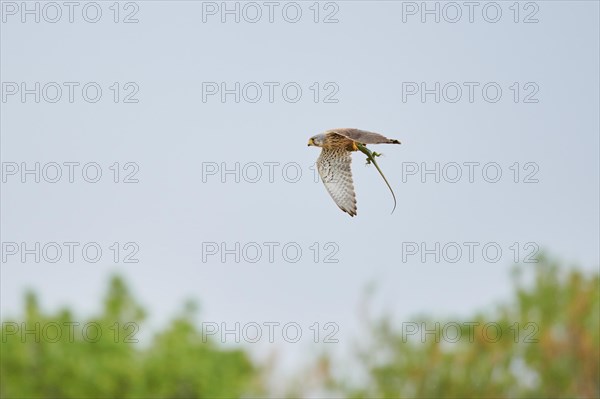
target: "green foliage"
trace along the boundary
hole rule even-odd
[[[2,338],[0,362],[0,397],[5,398],[133,398],[165,397],[176,398],[202,398],[239,397],[248,392],[257,372],[245,353],[239,350],[225,351],[206,339],[204,343],[201,334],[196,328],[190,311],[175,320],[146,347],[135,344],[139,330],[143,324],[145,312],[136,302],[121,279],[115,276],[111,281],[101,317],[77,323],[69,311],[61,311],[54,315],[45,315],[41,310],[33,293],[26,294],[25,316],[19,321],[4,320],[2,324]]]
[[[409,334],[415,326],[392,327],[387,316],[373,324],[372,329],[373,342],[360,352],[360,362],[369,378],[365,386],[360,388],[345,382],[338,382],[338,386],[348,397],[419,398],[600,398],[600,335],[599,274],[585,275],[573,268],[567,272],[542,256],[535,266],[515,269],[514,277],[515,297],[513,301],[485,314],[478,314],[468,320],[436,322],[430,319],[424,319],[417,323],[419,333]],[[532,277],[533,283],[523,283],[523,276]],[[422,335],[424,328],[435,333]],[[457,335],[455,326],[460,326],[461,335]],[[502,331],[502,336],[497,336],[497,330]],[[449,327],[444,333],[444,325]]]
[[[347,382],[333,379],[329,371],[339,367],[326,355],[321,356],[307,375],[299,374],[298,381],[287,381],[296,397],[308,392],[331,392],[353,398],[518,398],[600,398],[600,305],[598,273],[585,274],[575,269],[563,269],[543,256],[536,265],[516,268],[514,274],[514,296],[509,302],[462,320],[436,320],[425,316],[408,326],[393,325],[391,317],[384,317],[370,324],[371,343],[363,347],[355,364],[368,377],[361,386],[360,378]],[[114,277],[110,283],[100,316],[74,324],[76,319],[67,309],[48,315],[41,310],[34,293],[26,293],[23,320],[4,320],[2,324],[0,367],[0,398],[231,398],[263,394],[268,375],[251,362],[245,351],[228,350],[203,336],[194,321],[195,305],[188,302],[181,314],[147,344],[134,344],[143,327],[146,313],[130,294],[121,278]],[[422,335],[425,328],[431,333]]]

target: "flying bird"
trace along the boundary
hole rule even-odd
[[[382,154],[369,150],[365,145],[372,144],[401,144],[398,140],[388,138],[380,134],[352,128],[341,128],[330,130],[312,137],[308,140],[308,146],[315,146],[323,148],[317,162],[317,169],[328,192],[340,209],[354,217],[357,213],[356,200],[351,169],[351,152],[356,151],[362,151],[367,157],[367,164],[373,164],[381,175],[392,194],[394,205],[392,214],[396,207],[396,199],[393,190],[374,159]]]

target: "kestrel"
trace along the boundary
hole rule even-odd
[[[308,146],[315,146],[323,148],[317,162],[317,169],[328,192],[340,209],[354,217],[357,213],[356,200],[351,169],[351,152],[359,150],[367,156],[367,164],[373,164],[381,175],[392,194],[394,201],[394,212],[396,205],[395,195],[390,185],[377,164],[374,158],[381,155],[366,148],[366,144],[401,144],[398,140],[388,138],[380,134],[352,128],[331,129],[309,139]]]

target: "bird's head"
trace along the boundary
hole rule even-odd
[[[324,134],[320,134],[310,138],[308,142],[308,146],[313,146],[322,147],[322,146],[324,142],[325,135]]]

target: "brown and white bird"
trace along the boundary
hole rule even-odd
[[[388,138],[380,134],[353,128],[341,128],[329,130],[309,138],[308,146],[315,146],[323,148],[317,162],[317,169],[328,192],[340,209],[354,217],[357,213],[356,200],[351,169],[351,152],[360,151],[367,155],[367,164],[373,163],[381,175],[392,194],[394,201],[394,210],[396,206],[395,195],[390,185],[377,164],[374,158],[381,155],[366,148],[367,144],[401,144],[398,140]]]

